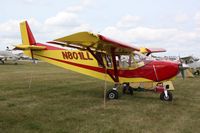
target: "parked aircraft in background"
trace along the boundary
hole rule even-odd
[[[172,99],[172,93],[168,89],[170,85],[164,85],[163,82],[168,81],[175,77],[178,73],[184,69],[181,63],[179,63],[168,61],[162,61],[152,60],[140,52],[140,48],[135,47],[135,46],[110,39],[104,36],[99,34],[95,34],[88,32],[80,32],[67,36],[50,41],[46,43],[42,43],[36,42],[27,22],[25,21],[20,24],[21,33],[22,37],[22,44],[16,46],[15,49],[24,50],[24,54],[33,58],[39,59],[55,65],[61,67],[90,76],[100,79],[108,81],[114,83],[114,87],[107,91],[107,99],[118,99],[118,93],[117,88],[121,85],[129,89],[129,83],[158,82],[157,86],[155,88],[155,92],[160,92],[160,100],[171,101]]]
[[[188,57],[183,57],[181,58],[182,62],[186,64],[191,68],[194,75],[200,75],[200,62],[199,58],[196,58],[192,56],[186,56]]]
[[[1,61],[3,65],[6,61],[11,61],[15,63],[13,64],[17,64],[17,61],[21,58],[23,57],[23,53],[15,53],[11,50],[9,48],[8,46],[7,49],[4,51],[0,51],[0,63]]]

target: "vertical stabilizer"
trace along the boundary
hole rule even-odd
[[[36,43],[35,39],[27,22],[28,21],[25,21],[20,23],[20,28],[22,41],[22,45],[35,45]],[[30,50],[25,50],[24,53],[25,55],[33,57],[32,51]]]
[[[35,39],[33,35],[27,22],[28,21],[25,21],[20,23],[20,27],[22,39],[22,43],[26,45],[35,45],[36,43]]]

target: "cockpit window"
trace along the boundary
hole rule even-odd
[[[148,57],[144,55],[139,52],[134,51],[133,53],[129,54],[120,54],[115,56],[116,60],[117,67],[120,67],[118,68],[123,69],[136,68],[144,65],[144,60],[148,60]],[[113,66],[112,58],[111,55],[108,55],[103,53],[97,52],[96,55],[98,58],[100,62],[104,63],[107,68],[112,68]],[[98,62],[99,67],[103,67],[101,63]]]
[[[129,55],[119,55],[119,67],[124,69],[129,68],[134,68],[144,65],[144,62],[142,61],[146,60],[146,56],[142,54],[139,53],[139,52],[135,52]]]

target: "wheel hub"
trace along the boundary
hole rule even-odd
[[[165,100],[169,100],[169,96],[166,97],[165,95],[164,98]]]
[[[110,99],[114,99],[115,95],[114,93],[110,93],[109,96]]]

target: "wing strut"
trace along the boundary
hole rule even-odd
[[[115,53],[115,48],[112,47],[111,50],[112,59],[113,63],[114,71],[114,76],[115,80],[113,81],[118,82],[119,82],[119,80],[117,68],[116,58]]]

